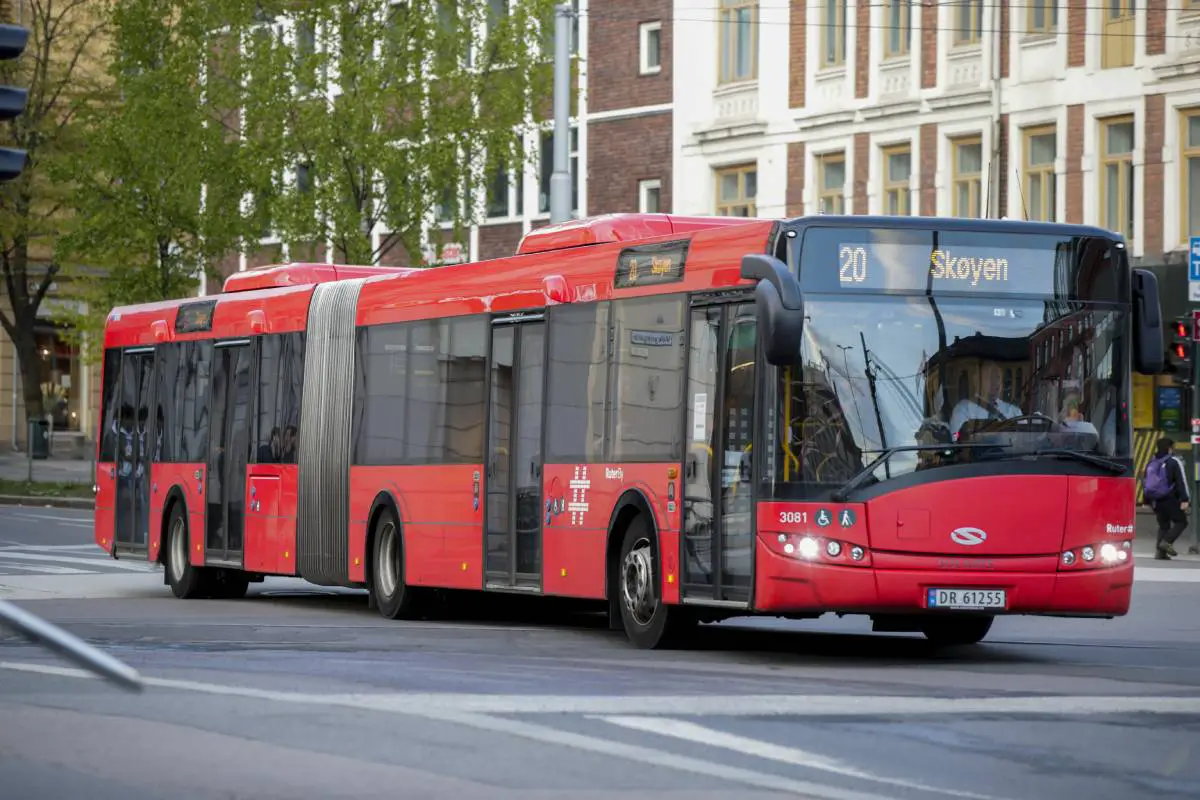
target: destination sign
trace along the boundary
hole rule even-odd
[[[207,300],[182,305],[178,308],[175,323],[175,328],[178,333],[211,332],[216,300]]]
[[[932,292],[989,295],[1019,294],[1066,299],[1075,296],[1078,285],[1088,285],[1094,293],[1103,285],[1114,286],[1117,274],[1106,241],[1039,234],[981,232],[965,230],[942,231],[914,228],[884,229],[846,226],[808,229],[801,242],[799,260],[801,287],[806,291]]]
[[[619,255],[614,277],[614,287],[619,289],[650,285],[679,282],[683,280],[689,241],[685,240],[624,248]]]

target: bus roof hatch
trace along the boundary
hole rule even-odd
[[[292,263],[260,266],[234,273],[225,280],[222,291],[228,293],[290,286],[309,285],[353,278],[363,278],[381,275],[404,275],[421,270],[409,268],[337,265],[318,263]]]

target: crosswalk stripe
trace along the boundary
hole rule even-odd
[[[595,718],[621,727],[662,736],[670,737],[813,770],[930,793],[982,800],[995,800],[992,796],[957,790],[939,788],[927,784],[882,776],[849,766],[837,760],[797,748],[784,746],[721,731],[689,721],[666,718],[631,716],[596,716]]]

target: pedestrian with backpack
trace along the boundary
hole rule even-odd
[[[1156,454],[1146,467],[1143,491],[1143,495],[1147,503],[1155,512],[1158,524],[1158,535],[1155,556],[1156,560],[1167,560],[1178,554],[1172,546],[1188,525],[1187,511],[1189,507],[1190,495],[1184,464],[1181,458],[1174,453],[1174,441],[1167,437],[1162,437],[1156,441]]]

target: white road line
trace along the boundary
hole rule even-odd
[[[926,784],[878,775],[855,768],[816,753],[770,743],[751,738],[720,731],[688,721],[650,717],[628,716],[595,716],[594,718],[625,728],[684,740],[699,744],[729,750],[763,759],[862,780],[943,795],[983,800],[995,800],[992,796],[957,790],[940,788]]]
[[[17,544],[13,545],[0,546],[0,552],[9,551],[50,552],[90,552],[98,554],[103,552],[99,546],[95,544],[77,545],[36,545]]]
[[[145,683],[153,687],[182,689],[214,694],[310,705],[338,706],[415,716],[524,738],[541,742],[624,759],[653,766],[668,768],[755,787],[791,793],[798,796],[823,800],[892,800],[885,796],[860,792],[743,769],[571,732],[518,720],[503,719],[468,713],[454,712],[415,711],[401,707],[375,708],[367,695],[322,696],[142,677]],[[0,662],[0,669],[68,677],[95,679],[92,674],[81,670],[47,665]],[[350,698],[360,698],[351,704]]]
[[[1009,696],[974,698],[832,695],[563,696],[400,693],[311,694],[215,684],[187,680],[146,677],[147,686],[304,705],[340,707],[428,716],[443,714],[566,714],[660,716],[695,716],[902,717],[921,715],[964,716],[1001,714],[1047,716],[1080,716],[1130,713],[1200,715],[1200,696]],[[91,678],[91,674],[82,670],[28,662],[0,662],[0,669],[66,677]]]
[[[90,527],[94,524],[94,520],[89,517],[72,517],[52,515],[38,515],[26,513],[15,513],[2,515],[6,517],[36,522],[51,521],[77,526],[85,526]]]
[[[1200,583],[1200,568],[1192,568],[1188,567],[1178,568],[1150,567],[1138,566],[1134,568],[1134,583],[1145,582],[1180,583]]]
[[[46,575],[72,575],[95,574],[99,571],[80,570],[73,568],[48,565],[30,565],[14,563],[6,563],[0,562],[0,570],[10,570],[14,569]]]
[[[104,557],[88,558],[49,555],[9,551],[0,552],[0,563],[5,559],[16,559],[62,563],[88,564],[94,566],[102,564],[108,568],[137,572],[150,572],[156,569],[155,565],[144,562],[125,563],[125,562]]]

